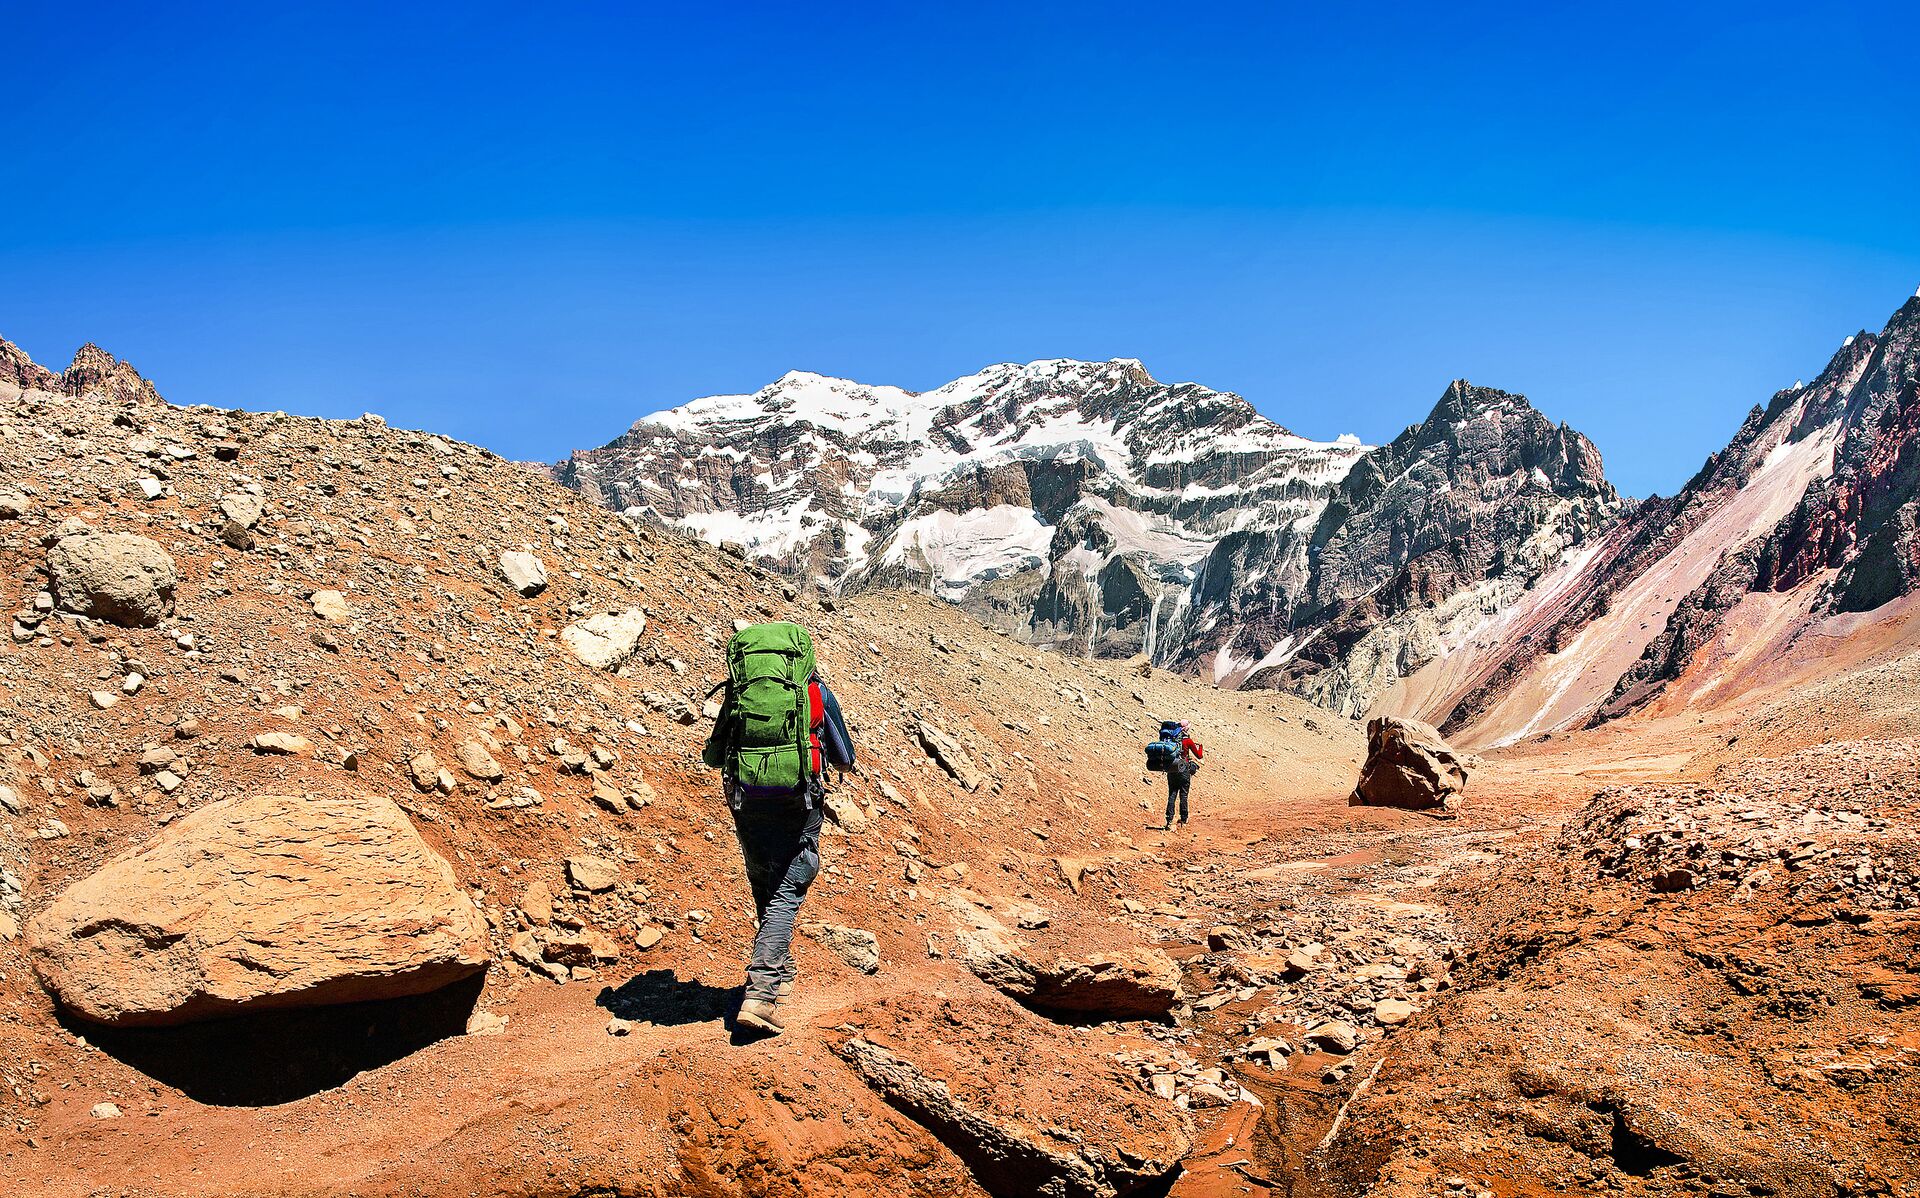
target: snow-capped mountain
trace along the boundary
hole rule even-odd
[[[560,480],[612,506],[740,546],[749,556],[841,589],[893,584],[929,589],[1027,641],[1085,653],[1171,657],[1182,649],[1161,636],[1182,606],[1198,565],[1231,533],[1311,525],[1366,447],[1350,436],[1323,443],[1296,436],[1259,414],[1242,398],[1189,383],[1160,384],[1136,361],[1047,361],[993,366],[924,394],[795,372],[752,395],[714,396],[646,417],[608,447],[574,454],[554,469]]]
[[[1549,422],[1520,397],[1456,382],[1425,421],[1378,450],[1350,436],[1323,443],[1293,435],[1230,393],[1154,380],[1137,360],[999,365],[922,394],[795,372],[753,395],[708,397],[640,420],[619,440],[555,466],[557,478],[615,507],[738,546],[749,556],[839,590],[884,585],[929,589],[1027,642],[1103,657],[1143,653],[1156,662],[1230,686],[1289,687],[1347,714],[1364,712],[1379,692],[1435,655],[1450,632],[1508,604],[1614,517],[1620,505],[1585,437]]]

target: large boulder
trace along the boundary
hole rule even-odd
[[[1368,753],[1349,805],[1387,806],[1414,810],[1452,812],[1461,805],[1468,774],[1461,760],[1436,729],[1427,723],[1393,717],[1377,717],[1368,724]]]
[[[490,960],[486,925],[447,863],[421,839],[401,809],[383,796],[310,794],[256,796],[215,803],[181,819],[141,851],[123,855],[71,887],[27,924],[27,942],[35,971],[62,1006],[88,1020],[121,1026],[174,1024],[271,1008],[312,1006],[419,995],[483,969]]]
[[[561,633],[562,642],[582,664],[594,669],[613,671],[624,664],[634,655],[646,626],[646,615],[637,609],[628,609],[620,612],[598,614],[566,626]]]
[[[146,537],[123,533],[101,533],[89,528],[68,526],[48,550],[47,563],[51,591],[58,609],[124,626],[151,627],[173,612],[177,576],[174,561],[161,545]]]

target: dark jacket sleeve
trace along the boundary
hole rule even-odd
[[[822,739],[822,746],[828,761],[842,769],[851,768],[855,762],[855,750],[837,699],[823,680],[815,678],[821,694],[825,717]]]
[[[723,768],[726,762],[729,747],[728,742],[732,728],[733,714],[730,695],[723,703],[703,748],[701,761],[710,768]]]

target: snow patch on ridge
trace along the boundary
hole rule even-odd
[[[932,573],[931,586],[943,592],[1045,563],[1054,532],[1029,509],[1007,504],[958,514],[940,509],[908,520],[896,532],[882,558],[883,565],[923,565]]]

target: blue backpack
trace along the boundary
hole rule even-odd
[[[1170,720],[1161,726],[1159,739],[1146,744],[1146,769],[1152,772],[1174,772],[1180,763],[1182,750],[1180,724]]]

